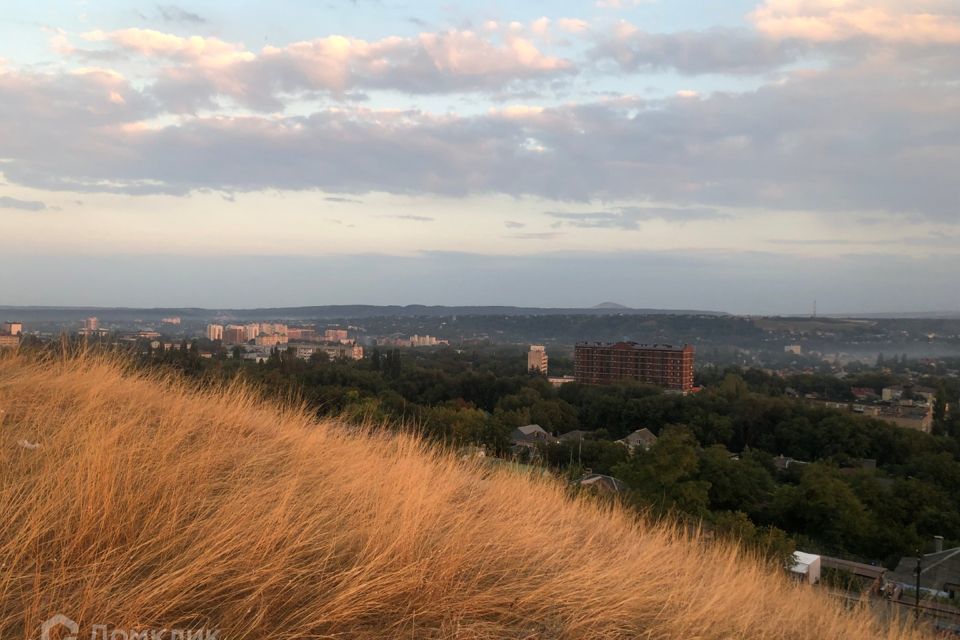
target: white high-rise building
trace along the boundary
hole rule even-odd
[[[244,326],[245,332],[245,338],[248,342],[257,338],[261,331],[261,327],[259,323],[249,323]]]
[[[90,317],[84,320],[84,329],[88,332],[93,332],[99,330],[99,321],[97,317]]]
[[[223,336],[223,332],[224,328],[223,325],[215,324],[208,324],[206,328],[206,336],[209,340],[214,341],[221,340],[222,342]]]
[[[528,371],[535,371],[547,376],[548,368],[548,356],[543,345],[531,345],[528,352],[527,365]]]

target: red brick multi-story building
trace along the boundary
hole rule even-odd
[[[620,342],[612,344],[594,343],[580,343],[575,346],[575,382],[587,384],[607,384],[625,380],[632,380],[683,392],[691,391],[694,383],[694,348],[689,345],[678,347],[667,345],[648,345],[631,342]]]

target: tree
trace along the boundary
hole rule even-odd
[[[631,488],[633,500],[642,505],[649,505],[659,512],[679,511],[699,517],[707,514],[709,483],[697,479],[699,467],[698,445],[690,430],[682,426],[671,426],[664,430],[657,441],[649,450],[640,452],[614,468],[614,475],[625,482]]]
[[[821,542],[830,552],[848,552],[861,544],[870,525],[870,515],[849,486],[821,464],[811,464],[804,467],[799,484],[795,486],[781,486],[774,499],[777,521],[786,525],[787,529],[805,534]]]
[[[538,424],[548,432],[560,434],[575,430],[578,425],[576,410],[569,404],[561,400],[545,400],[537,399],[530,407],[530,418],[532,423]]]
[[[741,376],[733,373],[730,373],[725,376],[723,381],[718,388],[718,393],[723,396],[729,399],[741,399],[747,396],[749,392],[749,387]]]
[[[941,382],[938,387],[933,407],[933,433],[936,435],[946,435],[948,431],[946,419],[947,413],[947,393],[944,385]]]
[[[725,511],[715,515],[713,519],[713,527],[717,534],[740,543],[744,547],[758,552],[765,558],[781,567],[788,567],[796,548],[794,541],[781,529],[770,526],[757,527],[745,513],[738,511],[733,512]]]
[[[401,353],[399,349],[394,349],[388,353],[384,365],[384,371],[388,377],[395,379],[399,378],[402,373]]]
[[[743,511],[755,515],[762,505],[772,496],[775,486],[773,478],[764,467],[751,458],[733,459],[725,447],[717,445],[706,449],[701,453],[699,478],[709,484],[710,508],[716,510]]]

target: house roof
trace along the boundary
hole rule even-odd
[[[619,350],[651,350],[677,352],[684,351],[688,351],[692,352],[695,349],[690,345],[676,346],[668,344],[645,344],[629,341],[622,341],[614,343],[588,342],[581,342],[577,343],[576,347],[600,347]]]
[[[649,446],[657,442],[657,436],[648,429],[646,428],[642,428],[631,433],[622,440],[631,446],[635,446],[641,444]]]
[[[579,441],[586,440],[591,434],[591,432],[580,430],[574,430],[560,435],[558,439],[561,441]]]
[[[593,487],[602,488],[616,492],[622,492],[627,489],[626,485],[621,481],[609,475],[597,474],[592,473],[585,475],[573,483],[582,487]]]
[[[924,555],[921,559],[921,571],[920,582],[922,588],[943,591],[947,585],[955,585],[960,586],[960,546],[940,552]],[[912,585],[916,584],[916,557],[903,557],[895,570],[888,575],[890,580],[903,584]]]
[[[785,457],[782,454],[773,459],[775,467],[780,470],[785,470],[795,465],[804,465],[809,464],[808,462],[794,459],[789,457]]]
[[[546,431],[542,429],[539,425],[535,424],[531,424],[525,426],[517,427],[518,431],[525,435],[530,435],[542,433],[546,435]]]
[[[526,444],[546,441],[551,438],[550,434],[536,424],[532,424],[515,428],[511,434],[511,437],[514,443]]]

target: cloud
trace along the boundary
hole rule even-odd
[[[727,215],[713,209],[703,208],[633,207],[620,207],[613,211],[579,212],[547,212],[546,215],[556,220],[555,226],[569,226],[581,228],[613,228],[627,230],[638,230],[642,221],[661,220],[681,224],[692,221],[730,219]]]
[[[393,90],[417,94],[502,90],[522,81],[547,80],[577,72],[573,62],[543,53],[522,31],[508,28],[492,34],[454,29],[404,38],[393,36],[373,41],[336,35],[291,43],[281,47],[267,46],[257,53],[217,38],[196,36],[184,37],[149,29],[93,30],[82,35],[87,42],[106,43],[113,49],[77,50],[72,53],[80,57],[102,57],[111,53],[148,58],[167,65],[160,67],[150,93],[177,112],[191,112],[216,104],[216,99],[223,96],[258,110],[280,110],[285,96],[321,91],[344,97],[355,91]]]
[[[778,239],[768,239],[767,242],[773,244],[791,246],[839,246],[862,245],[878,246],[891,245],[897,245],[901,244],[901,240],[868,240],[846,239],[835,238],[815,239]]]
[[[79,191],[186,194],[202,188],[235,193],[272,189],[317,190],[347,196],[372,192],[446,195],[501,194],[573,201],[656,202],[682,209],[744,207],[791,211],[821,211],[861,218],[878,212],[954,220],[959,193],[952,169],[960,163],[956,113],[960,112],[960,86],[930,60],[871,57],[850,64],[780,73],[775,81],[750,90],[651,100],[625,96],[547,106],[533,104],[471,114],[373,108],[350,104],[288,114],[259,115],[222,109],[206,114],[170,118],[153,86],[132,85],[124,76],[105,68],[50,72],[5,67],[0,76],[0,128],[7,180],[28,186]],[[262,63],[230,61],[244,52],[231,45],[130,33],[117,38],[169,60],[227,60],[225,69],[233,71]],[[252,77],[249,71],[218,74],[227,91],[234,91],[236,77]],[[304,83],[278,74],[263,82],[291,89]],[[415,76],[408,67],[390,81],[395,87]],[[343,52],[352,60],[353,43],[345,41]],[[285,70],[289,50],[277,53]]]
[[[516,229],[525,228],[526,224],[514,221],[505,221],[504,226],[509,229]]]
[[[162,20],[168,23],[192,25],[204,24],[208,21],[198,14],[184,9],[176,5],[168,4],[170,5],[158,5],[157,10]]]
[[[397,219],[418,222],[433,222],[435,218],[428,216],[405,214],[398,215],[390,216]]]
[[[620,9],[648,4],[657,1],[655,0],[596,0],[594,4],[599,8],[612,9]]]
[[[568,33],[575,34],[584,32],[590,30],[590,24],[582,19],[568,18],[559,18],[556,22],[558,28],[562,31]]]
[[[44,203],[39,201],[31,201],[23,200],[7,196],[0,196],[0,208],[13,209],[27,211],[40,211],[45,210],[49,207]]]
[[[922,44],[960,44],[960,6],[950,0],[926,0],[920,3],[901,0],[767,0],[750,15],[758,30],[767,36],[780,39],[793,38],[818,42],[832,42],[863,37],[891,42]]]
[[[928,247],[933,246],[942,247],[956,253],[960,252],[960,234],[931,233],[925,236],[903,236],[891,239],[843,238],[784,239],[780,238],[766,240],[771,244],[803,246],[859,246],[909,246]]]
[[[563,233],[557,232],[520,232],[503,236],[503,238],[521,240],[550,240],[564,235]]]
[[[81,37],[88,42],[109,42],[119,49],[149,58],[165,58],[183,62],[190,62],[206,66],[224,66],[236,62],[254,60],[254,54],[244,50],[242,46],[233,44],[214,37],[191,36],[185,37],[150,29],[128,28],[107,32],[96,30],[83,33]]]
[[[621,70],[629,73],[673,70],[685,74],[727,73],[732,74],[760,74],[779,68],[798,59],[805,49],[799,42],[766,38],[753,31],[745,29],[715,28],[702,31],[685,31],[669,33],[651,33],[643,31],[626,22],[620,22],[613,31],[597,36],[596,43],[589,52],[589,57],[595,62],[615,64]]]
[[[118,157],[126,153],[110,141],[129,128],[136,128],[138,122],[157,114],[156,105],[137,90],[121,75],[108,69],[83,68],[57,73],[34,73],[11,70],[0,74],[0,137],[3,141],[3,155],[14,161],[3,166],[3,172],[16,171],[24,159],[31,157],[29,171],[57,173],[63,169],[58,158],[69,157],[79,160],[85,154],[91,162],[102,162],[105,157]]]
[[[325,201],[337,203],[363,204],[361,200],[349,198],[341,197],[330,196],[324,198]]]
[[[779,72],[802,61],[814,66],[854,66],[867,59],[921,62],[956,74],[960,67],[960,5],[953,0],[925,0],[921,4],[898,0],[767,0],[748,16],[752,28],[713,27],[708,29],[655,33],[647,32],[624,20],[605,30],[591,33],[593,44],[586,56],[603,70],[633,73],[673,71],[689,75],[721,73],[725,74],[756,75]]]

